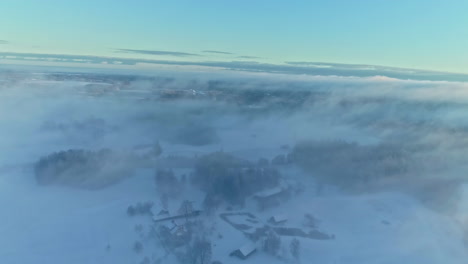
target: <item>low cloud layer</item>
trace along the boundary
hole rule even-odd
[[[150,50],[145,50],[127,49],[117,49],[116,52],[121,53],[130,53],[139,54],[152,55],[171,56],[178,57],[182,57],[201,56],[198,54],[182,52],[170,51]]]
[[[227,149],[233,146],[243,146],[238,140],[225,138],[227,132],[219,128],[235,125],[240,131],[263,128],[269,130],[269,134],[257,135],[258,144],[272,144],[276,142],[284,142],[292,146],[304,142],[315,142],[308,151],[322,150],[312,156],[350,152],[361,153],[363,157],[382,155],[392,157],[386,167],[378,161],[375,165],[366,163],[367,158],[356,163],[338,156],[333,169],[322,168],[327,174],[342,170],[349,171],[345,166],[356,166],[355,170],[373,171],[377,177],[367,184],[373,188],[407,188],[424,196],[423,188],[431,189],[446,183],[451,186],[462,186],[466,180],[465,173],[468,161],[463,154],[467,152],[468,124],[464,117],[468,100],[467,85],[463,83],[439,81],[407,81],[381,77],[343,77],[305,76],[267,75],[263,77],[221,78],[211,76],[156,78],[132,76],[118,78],[111,75],[75,75],[49,74],[44,77],[45,83],[37,82],[31,86],[28,74],[25,81],[18,80],[16,75],[5,72],[4,79],[13,81],[15,89],[6,81],[2,91],[27,107],[28,115],[9,115],[7,120],[17,120],[19,124],[28,124],[27,120],[39,120],[33,123],[42,135],[53,135],[76,145],[106,148],[110,138],[124,137],[119,142],[129,145],[148,144],[157,139],[164,140],[172,144],[183,144],[195,146],[206,144],[224,144]],[[385,174],[386,168],[392,173],[392,166],[401,166],[404,162],[405,174],[390,179],[377,178],[379,173]],[[140,142],[138,137],[127,137],[128,127],[135,133],[143,135],[150,129],[155,137],[147,142]],[[115,104],[102,101],[98,96],[119,96],[123,95],[126,103]],[[191,134],[200,134],[199,130],[209,137],[187,142]],[[51,93],[56,94],[53,101],[45,98],[38,104],[31,98],[40,98]],[[116,117],[112,110],[126,108],[125,115]],[[3,99],[4,114],[14,101]],[[81,103],[79,98],[83,95],[91,96],[92,102]],[[133,95],[147,104],[135,104]],[[448,202],[450,197],[434,196]],[[12,149],[8,156],[13,157],[17,150]],[[83,80],[92,83],[82,87]],[[25,138],[41,141],[35,136]],[[349,143],[337,144],[338,139]],[[172,104],[175,99],[183,104]],[[158,101],[157,107],[149,102]],[[37,151],[47,153],[38,146]],[[29,87],[37,87],[29,93]],[[16,142],[7,138],[5,142]],[[66,77],[66,83],[59,82]],[[24,131],[34,131],[33,127]],[[40,88],[46,85],[47,91]]]
[[[310,62],[288,62],[284,64],[275,64],[252,61],[193,61],[187,60],[183,61],[144,59],[121,58],[116,57],[87,56],[63,54],[44,54],[26,53],[0,52],[0,59],[27,61],[44,61],[50,63],[57,62],[102,64],[125,65],[150,64],[161,65],[208,67],[215,67],[228,70],[245,71],[249,72],[278,73],[299,75],[322,76],[374,77],[375,76],[381,76],[404,80],[452,81],[468,81],[468,74],[463,74],[451,73],[389,67],[366,65],[362,65]],[[120,52],[160,55],[164,55],[180,57],[200,56],[196,54],[180,52],[154,51],[126,50],[120,50]]]

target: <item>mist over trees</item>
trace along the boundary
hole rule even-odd
[[[97,188],[112,184],[132,174],[133,168],[131,164],[135,157],[126,153],[121,153],[113,151],[109,149],[104,149],[97,151],[92,151],[80,149],[69,149],[71,150],[56,152],[41,158],[34,166],[35,178],[40,185],[57,184],[85,188]]]
[[[310,141],[297,144],[292,151],[290,156],[292,160],[307,170],[314,173],[314,176],[324,182],[336,184],[347,189],[360,188],[367,186],[371,186],[392,177],[397,178],[404,178],[404,175],[410,170],[411,160],[411,156],[402,146],[390,144],[368,145],[366,146],[351,142],[341,141]]]
[[[158,169],[156,172],[155,180],[156,186],[157,191],[163,196],[166,197],[170,197],[172,198],[177,196],[180,195],[181,190],[182,186],[179,180],[175,175],[173,171],[169,169]]]
[[[285,237],[285,233],[297,235],[301,229],[318,230],[316,214],[328,229],[336,214],[341,216],[340,207],[353,200],[357,209],[372,213],[363,218],[350,218],[350,226],[372,220],[379,230],[398,228],[398,217],[392,214],[400,209],[391,206],[395,201],[373,196],[380,191],[408,195],[425,205],[430,203],[444,209],[456,209],[462,199],[456,195],[465,182],[468,125],[463,114],[468,107],[465,102],[439,102],[440,93],[428,100],[420,95],[427,84],[402,84],[396,81],[390,85],[378,81],[350,79],[338,80],[310,79],[306,81],[248,80],[191,81],[174,78],[119,78],[105,75],[91,77],[70,75],[81,81],[98,80],[112,85],[86,85],[76,90],[81,101],[84,93],[91,103],[68,103],[76,99],[66,92],[61,106],[41,114],[30,133],[25,133],[25,144],[31,144],[31,154],[33,160],[43,153],[70,148],[43,157],[34,164],[34,176],[39,185],[61,185],[89,189],[102,188],[121,182],[103,191],[111,197],[113,192],[118,192],[112,201],[131,222],[142,221],[137,244],[131,239],[126,246],[145,258],[145,263],[179,260],[183,263],[210,263],[213,257],[218,260],[220,244],[231,243],[230,233],[220,229],[219,216],[227,212],[243,211],[254,216],[235,215],[232,227],[248,235],[244,239],[256,239],[258,254],[279,261],[299,261],[310,253],[307,233],[300,238]],[[281,228],[270,230],[261,224],[276,215],[287,215],[288,220],[279,224]],[[28,163],[30,157],[23,158],[24,150],[11,149],[3,158]],[[297,223],[296,208],[307,209],[305,222],[297,229],[287,229]],[[199,212],[192,218],[182,217],[172,221],[152,223],[163,218],[186,214],[193,209]],[[193,208],[182,213],[175,205],[183,200],[193,202]],[[161,249],[174,258],[169,260],[162,255],[153,258],[149,252]],[[12,115],[17,126],[31,121]],[[155,235],[150,239],[141,230],[151,230]],[[101,113],[103,118],[89,118],[90,113]],[[43,105],[31,107],[31,117]],[[208,228],[194,222],[199,220],[207,222]],[[107,146],[113,149],[89,150]],[[409,239],[409,235],[397,233],[402,238]],[[243,243],[228,245],[234,249]],[[120,181],[132,174],[137,177]],[[328,195],[337,200],[328,201]],[[140,80],[149,82],[141,86]],[[268,205],[255,207],[256,203]],[[161,143],[152,144],[157,138]],[[119,117],[114,111],[121,110]],[[118,229],[117,234],[126,230]]]
[[[296,238],[294,238],[290,243],[290,253],[292,257],[293,257],[296,262],[298,262],[300,257],[300,241]]]
[[[206,206],[215,206],[221,201],[225,201],[231,204],[235,204],[242,205],[247,197],[252,194],[263,189],[276,186],[280,178],[280,174],[274,167],[260,167],[250,162],[246,161],[224,152],[214,152],[200,157],[195,166],[194,174],[192,177],[192,183],[202,189],[207,194],[204,202]]]
[[[173,133],[173,135],[168,139],[172,142],[177,144],[181,144],[193,146],[201,146],[211,144],[218,142],[219,138],[217,134],[216,129],[203,123],[203,119],[198,121],[192,121],[186,124]]]
[[[187,245],[186,252],[186,261],[183,262],[185,263],[200,264],[211,264],[212,254],[212,245],[210,241],[203,237],[202,238],[198,237],[196,237],[192,243]]]
[[[281,248],[281,238],[273,230],[269,230],[266,236],[263,241],[263,250],[267,253],[273,256],[274,256],[278,255]]]
[[[91,117],[82,120],[72,121],[67,122],[51,121],[47,121],[42,124],[41,129],[48,131],[57,131],[64,134],[66,136],[78,138],[86,137],[95,139],[103,137],[106,134],[117,128],[110,125],[102,118]]]

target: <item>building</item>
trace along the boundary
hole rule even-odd
[[[269,220],[270,223],[277,225],[284,224],[288,220],[286,216],[284,215],[274,215],[276,216],[272,216]]]
[[[153,221],[158,222],[170,220],[181,219],[185,218],[186,220],[189,218],[198,216],[202,213],[201,212],[200,210],[194,210],[193,203],[193,202],[184,200],[181,204],[180,208],[176,212],[175,214],[169,214],[169,212],[166,214],[164,210],[159,212],[155,215],[153,215]],[[161,215],[158,214],[161,213]]]
[[[234,256],[244,260],[251,256],[252,254],[256,252],[257,249],[255,244],[251,243],[249,243],[237,249],[230,253],[230,256]]]
[[[164,209],[160,209],[159,211],[153,207],[151,211],[152,216],[153,220],[157,221],[157,220],[169,217],[170,216],[169,211]]]
[[[279,204],[282,200],[288,198],[288,191],[280,187],[276,187],[271,189],[270,189],[259,192],[255,194],[254,193],[253,199],[257,200],[258,206],[261,210],[262,209],[275,206]]]

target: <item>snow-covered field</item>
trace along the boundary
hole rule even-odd
[[[173,100],[156,100],[155,89],[184,89],[190,85],[203,90],[207,82],[207,76],[195,83],[183,80],[167,85],[131,80],[130,84],[94,85],[95,80],[52,80],[40,75],[13,77],[3,73],[2,78],[10,81],[1,83],[0,100],[0,263],[16,264],[49,263],[179,263],[178,259],[163,246],[160,240],[150,235],[151,228],[156,226],[150,215],[129,216],[126,208],[139,202],[153,201],[155,210],[161,208],[160,195],[154,180],[158,160],[173,156],[193,158],[220,151],[254,162],[261,158],[272,159],[278,155],[290,153],[295,145],[304,140],[324,141],[340,140],[364,146],[372,146],[384,142],[397,142],[402,145],[418,142],[423,147],[406,150],[411,178],[385,185],[386,181],[379,181],[373,189],[346,190],[330,182],[319,183],[318,173],[296,164],[276,165],[283,178],[300,185],[303,191],[281,201],[279,205],[259,210],[253,197],[248,197],[243,206],[223,204],[212,214],[202,213],[198,218],[207,230],[205,234],[211,243],[212,259],[225,263],[295,263],[289,248],[292,237],[281,237],[281,246],[275,257],[262,251],[261,240],[257,241],[257,252],[244,261],[229,255],[232,251],[253,241],[220,217],[222,213],[251,213],[262,224],[267,224],[271,216],[284,215],[288,218],[284,226],[305,229],[305,214],[317,219],[316,230],[331,236],[324,240],[300,237],[300,263],[467,263],[468,251],[465,245],[464,178],[464,122],[461,112],[467,107],[459,98],[437,97],[438,89],[445,87],[464,96],[465,84],[447,83],[403,82],[398,80],[362,79],[306,79],[297,84],[292,77],[243,77],[254,86],[278,84],[277,90],[296,87],[326,91],[328,98],[288,111],[284,109],[257,113],[256,109],[263,101],[246,106],[231,98],[211,99],[193,97]],[[79,148],[93,150],[108,148],[125,151],[158,142],[163,150],[161,156],[153,159],[155,166],[138,167],[132,176],[100,189],[87,190],[58,184],[38,185],[34,173],[34,165],[41,157],[57,151]],[[192,185],[189,178],[179,193],[169,200],[169,211],[176,211],[183,200],[193,201],[196,208],[203,210],[204,192]],[[417,186],[439,181],[442,189],[445,181],[458,183],[449,197],[439,197],[439,191],[430,200]],[[193,167],[181,166],[173,169],[177,178],[191,174]],[[211,129],[215,130],[213,138],[206,139],[197,137]],[[374,97],[388,101],[368,103]],[[134,249],[136,241],[142,244],[141,250]],[[232,217],[235,221],[245,221],[245,217]],[[181,130],[188,130],[197,127],[194,131],[179,134]]]

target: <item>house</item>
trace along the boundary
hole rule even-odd
[[[288,221],[287,217],[284,215],[274,215],[276,216],[272,216],[269,220],[270,223],[277,225],[282,224]]]
[[[281,201],[282,200],[287,198],[288,196],[288,191],[279,186],[274,188],[262,191],[255,194],[254,194],[253,198],[257,200],[258,206],[258,207],[262,209],[278,205]]]
[[[169,212],[170,211],[166,210],[163,209],[159,211],[157,215],[160,216],[168,216],[169,214]]]
[[[174,236],[178,237],[182,237],[186,235],[188,231],[185,227],[184,225],[177,225],[171,230],[171,234]]]
[[[230,253],[230,256],[235,256],[241,259],[245,259],[244,260],[251,256],[252,254],[256,252],[257,249],[255,244],[251,243],[249,243],[237,249]]]
[[[276,196],[282,193],[283,191],[284,190],[280,187],[276,187],[271,189],[270,189],[259,192],[255,194],[254,195],[255,198],[260,199],[265,199]]]
[[[152,216],[153,220],[157,221],[158,220],[164,218],[166,218],[170,216],[169,211],[164,209],[160,209],[159,211],[153,207],[151,211]]]
[[[168,246],[176,248],[184,245],[190,240],[191,234],[187,228],[186,225],[178,223],[176,220],[171,220],[173,221],[161,223],[159,226],[159,236],[164,242]]]
[[[194,210],[193,203],[193,202],[185,200],[186,201],[183,201],[179,209],[180,210],[177,210],[175,214],[171,215],[169,213],[165,214],[165,212],[161,210],[162,215],[159,215],[159,213],[156,215],[153,214],[153,220],[156,222],[160,222],[169,220],[182,219],[187,219],[193,217],[199,216],[202,212],[199,210]]]

